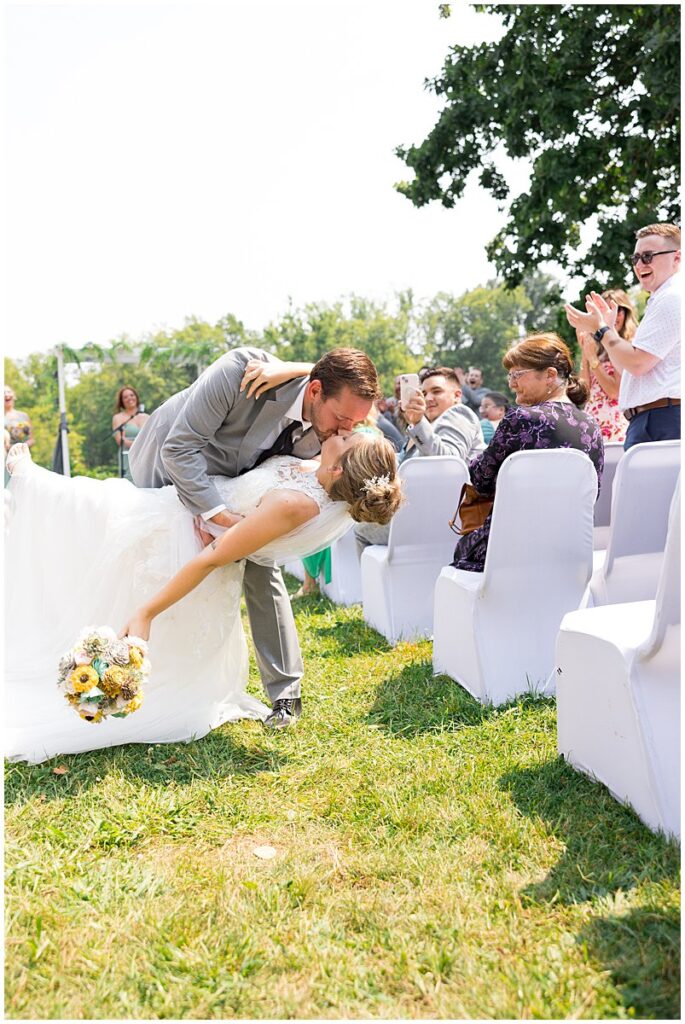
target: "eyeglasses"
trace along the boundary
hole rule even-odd
[[[633,266],[636,267],[641,260],[646,265],[650,265],[654,257],[654,256],[679,251],[677,250],[664,250],[655,252],[647,251],[640,253],[635,253],[631,255],[630,260]]]
[[[527,369],[523,369],[512,371],[507,374],[507,380],[510,385],[514,383],[518,380],[520,376],[533,371],[532,367]]]

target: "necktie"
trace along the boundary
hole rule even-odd
[[[292,420],[283,430],[276,439],[271,447],[261,452],[251,468],[254,468],[260,465],[267,459],[276,455],[288,455],[292,453],[294,445],[293,436],[296,429],[302,426],[297,420]]]

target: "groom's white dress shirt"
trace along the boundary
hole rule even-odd
[[[293,444],[297,443],[307,430],[311,429],[311,423],[304,418],[303,412],[304,390],[297,397],[278,424],[267,436],[264,441],[262,451],[270,449],[284,429],[293,421],[300,422],[302,427],[301,431],[295,430],[293,437]],[[202,518],[206,521],[225,510],[226,506],[222,504],[202,514]]]

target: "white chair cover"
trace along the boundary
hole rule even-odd
[[[666,547],[655,600],[604,606],[571,613],[564,618],[557,641],[557,661],[560,671],[557,687],[558,723],[558,750],[573,766],[603,782],[617,799],[630,804],[649,827],[680,837],[680,487],[678,483],[671,506]]]
[[[516,452],[505,461],[499,473],[488,549],[483,573],[468,572],[450,567],[443,569],[435,588],[433,671],[450,675],[482,702],[501,703],[522,692],[553,690],[554,644],[561,620],[566,611],[578,607],[592,570],[593,509],[597,491],[597,475],[589,457],[573,448]]]
[[[354,529],[350,530],[331,546],[331,580],[330,584],[322,583],[321,588],[327,597],[335,603],[347,606],[362,602],[361,570],[360,560],[355,539]]]
[[[463,484],[468,482],[468,469],[464,461],[455,455],[454,456],[416,457],[402,464],[399,471],[406,500],[391,522],[388,546],[376,545],[365,548],[361,563],[362,589],[364,620],[394,644],[401,640],[431,635],[433,627],[433,590],[441,568],[451,561],[458,537],[451,531],[448,524],[455,512]]]
[[[651,599],[655,597],[667,534],[669,510],[680,468],[680,441],[666,441],[635,445],[626,452],[617,466],[613,490],[609,536],[604,558],[599,558],[584,600],[585,605],[614,604]]]
[[[609,533],[611,518],[611,506],[613,487],[617,466],[624,453],[623,444],[618,442],[609,442],[604,445],[604,464],[601,487],[594,511],[594,550],[606,549]]]

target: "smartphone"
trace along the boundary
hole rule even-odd
[[[403,409],[414,394],[420,390],[420,384],[418,374],[414,373],[400,374],[400,405]]]

